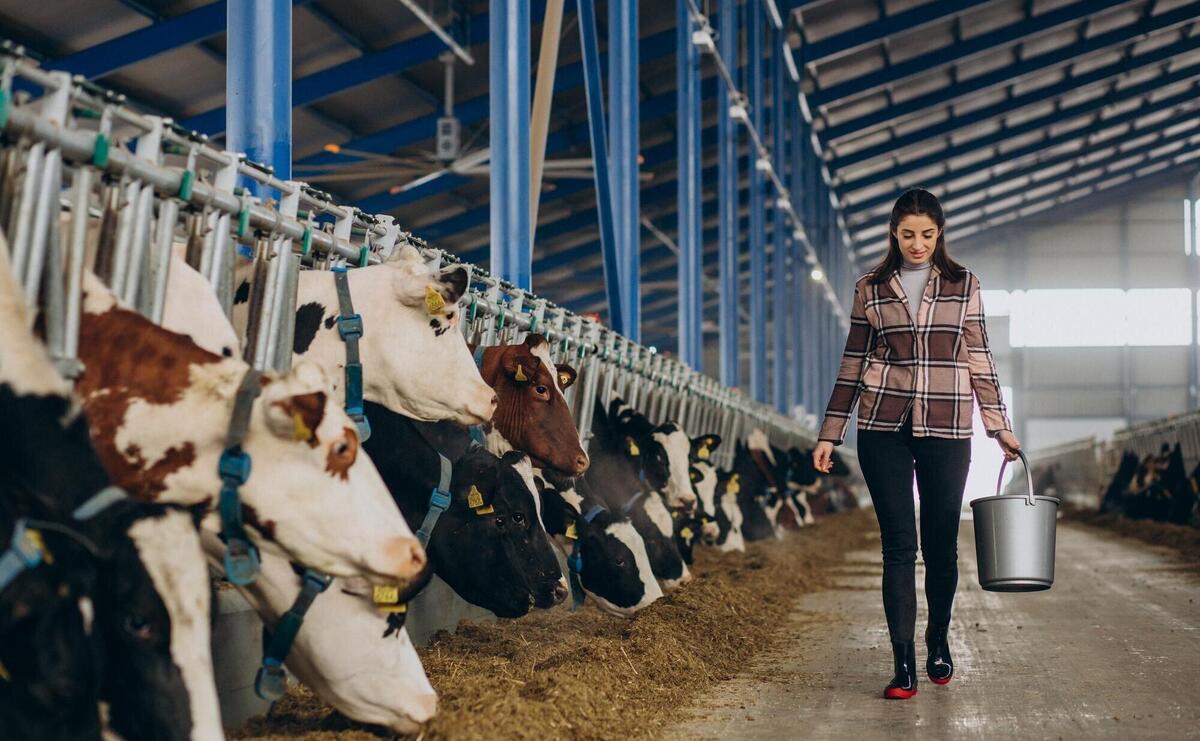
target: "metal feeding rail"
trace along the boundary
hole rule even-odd
[[[232,315],[237,254],[255,261],[245,355],[256,367],[284,369],[290,364],[298,271],[378,264],[409,245],[438,267],[460,264],[460,259],[400,229],[389,215],[374,215],[334,203],[332,197],[301,182],[277,179],[270,168],[213,146],[204,135],[182,129],[169,120],[129,109],[122,97],[62,72],[46,72],[11,45],[0,48],[0,227],[9,238],[15,273],[29,303],[43,309],[52,356],[67,377],[76,376],[81,284],[85,267],[93,269],[125,302],[158,323],[162,320],[171,255],[177,244],[186,244],[186,258],[214,287],[226,313]],[[579,382],[566,391],[585,441],[589,436],[594,405],[620,396],[656,421],[676,420],[692,435],[716,432],[729,442],[714,454],[719,464],[732,465],[733,439],[759,426],[779,445],[812,445],[813,431],[734,390],[609,329],[468,265],[471,281],[463,301],[468,337],[487,345],[517,340],[532,331],[548,337],[556,361],[576,364]],[[257,196],[238,182],[261,185]]]

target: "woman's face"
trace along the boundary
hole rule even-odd
[[[928,215],[919,214],[904,216],[894,232],[903,256],[907,262],[918,264],[928,262],[932,257],[940,231],[936,223]]]

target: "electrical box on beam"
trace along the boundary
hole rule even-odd
[[[454,117],[442,117],[437,120],[436,156],[438,160],[448,162],[456,160],[459,156],[461,143],[461,128],[460,121]]]

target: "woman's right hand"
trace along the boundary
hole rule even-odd
[[[812,454],[814,467],[820,472],[825,473],[829,473],[832,467],[832,456],[834,445],[828,441],[819,441]]]

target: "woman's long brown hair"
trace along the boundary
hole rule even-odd
[[[920,188],[912,188],[903,193],[894,204],[891,214],[888,233],[889,249],[883,258],[870,272],[870,283],[881,284],[888,281],[893,273],[899,269],[903,263],[903,256],[895,233],[903,218],[910,215],[925,215],[931,218],[939,228],[939,234],[932,257],[933,262],[947,281],[956,282],[962,279],[966,269],[951,258],[948,254],[945,242],[945,217],[940,203],[936,197],[928,191]]]

